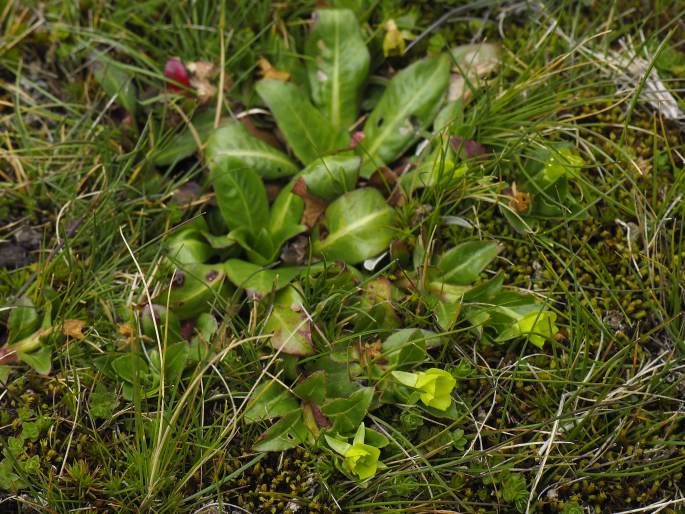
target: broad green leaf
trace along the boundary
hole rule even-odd
[[[264,327],[264,332],[273,334],[269,341],[273,349],[284,354],[302,356],[312,355],[314,351],[311,338],[311,323],[303,308],[301,296],[293,286],[288,286],[277,294],[272,308]]]
[[[424,331],[417,329],[401,329],[390,336],[383,342],[382,349],[382,355],[387,360],[390,367],[394,368],[408,366],[412,366],[423,363],[427,359],[428,355],[426,351],[426,337]]]
[[[449,58],[445,55],[416,62],[398,73],[389,83],[383,95],[364,125],[365,138],[359,147],[366,162],[362,170],[362,176],[369,177],[378,166],[392,162],[417,141],[422,131],[430,125],[439,108],[449,82]]]
[[[304,200],[299,196],[291,193],[293,184],[292,182],[281,190],[271,206],[269,228],[272,235],[280,232],[285,228],[299,225],[301,220],[304,209]]]
[[[472,283],[477,280],[480,274],[497,255],[500,250],[496,242],[484,241],[471,241],[460,244],[441,255],[436,264],[437,278],[446,283],[456,285],[467,285]]]
[[[253,447],[254,450],[259,452],[282,451],[292,448],[304,443],[311,437],[303,421],[301,412],[297,411],[285,416],[261,435],[258,441]]]
[[[545,310],[541,305],[539,308],[514,321],[510,327],[500,333],[495,342],[503,342],[518,337],[526,337],[531,343],[540,348],[544,346],[545,341],[549,338],[553,337],[558,332],[558,328],[555,323],[557,316],[555,312]]]
[[[17,304],[10,312],[8,322],[8,329],[9,333],[7,343],[11,344],[21,340],[33,333],[37,330],[40,322],[37,310],[32,301],[27,297],[23,296],[17,300]]]
[[[358,390],[345,398],[337,398],[328,401],[321,406],[321,411],[332,423],[332,433],[347,434],[355,431],[366,415],[369,407],[373,398],[374,389],[370,387],[365,387]]]
[[[342,9],[320,9],[315,12],[316,19],[306,43],[307,65],[311,93],[313,101],[330,121],[335,130],[347,130],[355,121],[360,100],[360,91],[367,78],[369,67],[370,56],[356,18],[352,10]]]
[[[269,215],[267,195],[261,178],[249,167],[242,167],[236,166],[236,160],[224,159],[212,169],[211,177],[218,205],[226,224],[231,229],[244,228],[255,235],[261,228],[268,226]]]
[[[238,287],[246,289],[249,293],[261,296],[265,296],[273,291],[277,291],[286,286],[300,274],[304,271],[304,268],[298,267],[265,268],[239,259],[231,259],[224,263],[223,267],[230,281]]]
[[[301,173],[307,187],[308,192],[317,197],[329,201],[355,188],[361,163],[361,158],[351,153],[343,153],[318,159],[307,166]]]
[[[330,260],[341,260],[350,264],[355,264],[374,256],[386,250],[394,235],[393,226],[396,219],[395,211],[385,201],[381,194],[377,190],[369,188],[362,188],[343,195],[330,205],[326,210],[324,221],[328,232],[326,239],[319,239],[314,241],[314,251]]]
[[[400,177],[399,182],[405,191],[410,192],[414,191],[415,189],[440,185],[447,187],[463,177],[468,172],[468,165],[464,163],[459,164],[459,160],[455,153],[448,144],[437,146],[428,157],[419,157],[418,163],[416,167]]]
[[[197,140],[195,135],[190,127],[186,125],[180,131],[169,138],[157,149],[153,153],[151,157],[152,162],[157,166],[167,166],[190,156],[197,151]],[[191,121],[192,126],[198,137],[200,142],[203,143],[208,139],[214,128],[214,109],[209,109],[196,114]]]
[[[311,103],[301,90],[293,84],[273,79],[263,79],[257,83],[256,88],[257,92],[272,112],[278,126],[294,153],[301,162],[308,164],[333,150],[345,147],[349,141],[347,133],[335,130],[331,124]]]
[[[231,120],[223,124],[210,135],[205,150],[205,154],[209,167],[212,171],[224,161],[229,161],[229,166],[234,166],[240,168],[249,168],[262,177],[269,179],[286,177],[294,174],[299,170],[289,157],[280,151],[251,134],[241,122]]]
[[[252,394],[253,401],[245,413],[244,418],[247,423],[252,423],[283,416],[298,409],[300,405],[298,401],[292,394],[279,383],[275,381],[271,381],[263,384],[257,387]]]
[[[51,350],[45,347],[42,347],[37,350],[29,353],[18,352],[19,359],[27,364],[37,372],[42,375],[49,375],[51,368],[51,357],[52,353]]]
[[[133,78],[120,64],[101,54],[97,54],[93,60],[91,68],[95,79],[110,97],[116,96],[119,103],[122,107],[132,115],[135,115],[137,104],[137,93]]]
[[[168,290],[163,292],[158,299],[161,304],[166,304],[168,299],[169,310],[180,319],[187,319],[209,310],[216,301],[218,297],[223,296],[225,285],[225,274],[222,266],[217,265],[191,264],[177,270]]]

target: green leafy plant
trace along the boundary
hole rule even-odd
[[[11,369],[9,365],[17,361],[25,362],[37,372],[44,375],[49,374],[51,367],[51,349],[43,344],[43,340],[55,331],[52,321],[50,302],[42,321],[39,316],[38,310],[29,298],[23,297],[18,300],[17,304],[10,312],[7,325],[8,329],[8,336],[7,343],[0,350],[0,380],[4,381]]]

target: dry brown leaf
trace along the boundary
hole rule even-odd
[[[62,333],[66,336],[75,339],[82,339],[84,336],[83,330],[85,326],[85,321],[76,319],[69,319],[64,321],[62,328]]]
[[[290,80],[290,74],[286,71],[279,70],[275,69],[267,59],[262,57],[258,60],[258,64],[260,68],[262,77],[266,79],[271,79],[283,81],[286,81]]]
[[[327,206],[326,202],[309,194],[306,184],[303,178],[301,176],[295,183],[292,190],[293,193],[303,198],[305,205],[304,211],[302,216],[301,223],[305,225],[310,229],[314,227],[322,216]]]

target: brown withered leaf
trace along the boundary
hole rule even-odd
[[[86,324],[85,321],[76,319],[68,319],[63,322],[62,331],[63,335],[75,339],[82,339],[84,336],[83,330]]]
[[[271,79],[283,81],[287,81],[290,80],[290,72],[280,70],[276,70],[266,58],[262,57],[258,60],[258,64],[260,68],[262,77],[266,79]]]
[[[304,211],[300,222],[310,229],[315,226],[324,213],[327,206],[326,202],[314,196],[309,193],[303,177],[300,177],[295,183],[292,190],[293,193],[303,198],[305,205]]]
[[[277,148],[281,150],[285,150],[281,142],[271,131],[267,131],[257,128],[250,118],[246,116],[241,118],[240,121],[247,130],[254,136],[268,144]]]

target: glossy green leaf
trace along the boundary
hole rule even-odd
[[[324,200],[332,200],[346,192],[353,190],[357,181],[361,162],[361,158],[351,153],[345,153],[324,157],[311,163],[302,171],[301,175],[305,182],[309,193]]]
[[[265,268],[239,259],[229,259],[223,266],[226,273],[230,281],[238,287],[246,289],[249,293],[264,296],[274,291],[278,291],[287,285],[305,270],[300,267]]]
[[[300,223],[304,209],[304,200],[299,196],[292,193],[292,182],[281,190],[271,206],[269,225],[269,231],[275,235],[287,227],[298,226]]]
[[[364,125],[365,138],[360,146],[362,154],[366,161],[361,175],[368,178],[379,165],[391,163],[417,141],[422,131],[429,126],[438,110],[449,83],[449,60],[446,54],[438,57],[430,58],[416,62],[395,75],[388,85],[383,95]]]
[[[256,88],[257,92],[272,112],[278,126],[294,153],[301,162],[308,164],[333,150],[345,147],[349,141],[349,136],[344,132],[335,130],[331,124],[311,103],[301,90],[293,84],[273,79],[263,79],[257,83]]]
[[[163,292],[158,301],[164,304],[168,301],[169,309],[180,319],[187,319],[209,310],[219,297],[224,297],[225,288],[225,273],[222,266],[216,265],[192,264],[177,270],[168,292]]]
[[[439,258],[436,265],[436,274],[442,282],[457,285],[467,285],[473,283],[498,254],[499,248],[496,242],[486,241],[471,241],[462,243],[442,254]]]
[[[206,223],[203,222],[196,227],[192,227],[181,230],[175,233],[168,238],[166,242],[167,254],[172,261],[180,265],[198,263],[204,263],[212,257],[215,252],[211,245],[207,244],[205,234],[202,232],[207,230]],[[198,219],[203,220],[203,218]]]
[[[122,65],[101,54],[97,54],[94,59],[91,66],[95,79],[110,97],[116,96],[119,104],[127,111],[134,116],[137,105],[137,91],[131,74],[122,67]]]
[[[212,171],[225,161],[229,162],[228,167],[249,168],[263,178],[272,179],[290,176],[297,172],[298,168],[287,155],[256,137],[252,135],[242,123],[233,120],[224,123],[210,135],[205,148],[205,156],[209,166]]]
[[[236,161],[225,159],[215,166],[211,173],[211,177],[219,208],[226,224],[231,229],[244,228],[255,234],[262,228],[268,226],[269,216],[268,202],[265,188],[261,178],[250,167],[236,167]]]
[[[350,264],[355,264],[377,255],[387,249],[394,235],[393,227],[396,217],[394,210],[387,204],[381,194],[377,190],[369,188],[362,188],[343,195],[334,202],[326,209],[324,222],[329,234],[323,239],[317,239],[314,243],[314,251],[330,260],[341,260]]]
[[[247,423],[252,423],[283,416],[298,409],[301,406],[293,394],[276,381],[272,381],[260,385],[254,391],[251,396],[254,400],[245,412],[244,418]]]
[[[374,389],[369,387],[365,387],[356,391],[347,397],[333,399],[328,401],[321,406],[321,411],[332,423],[331,431],[335,433],[346,434],[354,432],[363,420],[367,413],[373,397]]]
[[[269,341],[273,349],[284,354],[302,356],[312,355],[314,351],[311,335],[311,323],[303,307],[303,298],[293,286],[288,286],[277,294],[267,320],[264,327],[264,332],[272,334]]]
[[[315,12],[315,22],[306,43],[307,65],[311,94],[314,102],[322,111],[336,130],[347,130],[355,121],[360,100],[360,91],[367,78],[369,67],[370,56],[356,18],[352,11],[345,9],[320,9]]]

